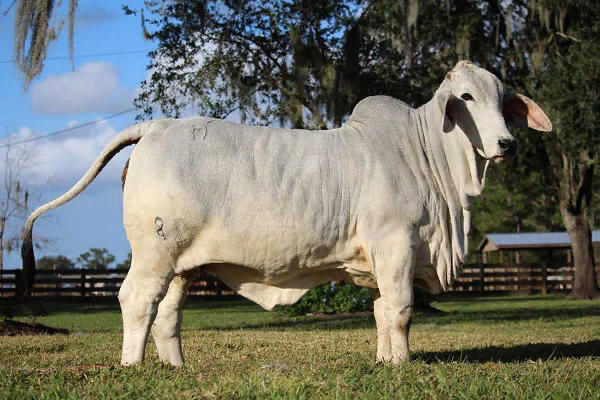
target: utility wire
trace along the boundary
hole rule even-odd
[[[136,107],[128,110],[123,111],[98,120],[91,121],[78,125],[57,131],[44,135],[24,140],[17,142],[7,144],[0,146],[0,149],[6,148],[12,146],[18,145],[46,138],[64,133],[75,130],[80,128],[98,123],[102,121],[108,120],[119,116],[136,110]]]
[[[108,56],[121,55],[141,53],[146,53],[149,51],[143,50],[136,50],[134,51],[126,51],[120,52],[104,53],[94,54],[74,55],[74,58],[86,58],[93,57]],[[55,60],[67,60],[71,58],[68,56],[60,56],[56,57],[49,57],[45,59],[46,61]],[[0,62],[0,64],[4,64],[13,63],[13,60],[4,60]]]

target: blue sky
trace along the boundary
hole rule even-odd
[[[82,55],[135,51],[144,51],[136,54],[76,58],[74,73],[68,60],[50,60],[46,62],[42,76],[33,83],[27,92],[22,91],[22,84],[12,63],[0,63],[0,79],[2,90],[0,98],[0,140],[5,143],[9,132],[19,138],[42,135],[82,123],[106,117],[133,107],[131,103],[147,74],[146,67],[149,63],[147,52],[156,48],[156,43],[143,40],[139,18],[124,15],[120,6],[126,2],[131,8],[141,8],[143,0],[114,1],[106,0],[102,2],[81,2],[75,22],[75,56]],[[126,257],[129,247],[122,223],[122,200],[120,175],[132,146],[114,158],[92,185],[77,198],[56,210],[48,213],[48,217],[36,222],[33,233],[52,239],[54,243],[47,249],[35,252],[37,257],[61,254],[73,259],[91,247],[107,248],[120,262]],[[32,205],[36,207],[61,195],[80,178],[110,139],[121,130],[134,123],[136,112],[131,112],[122,116],[26,145],[34,153],[33,162],[23,176],[28,185],[39,190],[43,200]],[[0,61],[10,60],[12,56],[13,27],[14,15],[12,11],[7,17],[0,16]],[[51,46],[48,58],[68,56],[67,33],[65,28],[59,40]],[[18,250],[6,257],[5,268],[21,268],[20,254]],[[15,220],[10,226],[13,233],[21,230],[23,221]],[[4,171],[5,149],[1,150],[0,163]],[[64,6],[59,15],[65,15],[66,10]],[[8,2],[2,2],[2,12]]]

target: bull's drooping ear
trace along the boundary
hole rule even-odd
[[[450,80],[452,76],[449,72],[440,87],[436,92],[435,96],[439,109],[440,114],[442,117],[442,124],[443,132],[447,133],[451,131],[454,127],[456,123],[456,117],[453,112],[451,105],[452,93]]]
[[[551,122],[542,109],[531,99],[521,94],[506,92],[508,93],[504,93],[503,104],[503,114],[506,124],[511,126],[523,128],[528,127],[540,131],[548,132],[552,130],[552,126]]]

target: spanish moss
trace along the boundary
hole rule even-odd
[[[22,77],[24,90],[28,89],[32,81],[41,74],[47,54],[49,44],[58,38],[64,21],[51,21],[62,4],[62,0],[18,0],[14,24],[15,33],[14,37],[13,56],[15,65]],[[74,41],[73,37],[74,29],[75,12],[78,4],[78,0],[69,0],[68,18],[69,34],[69,55],[73,66]]]

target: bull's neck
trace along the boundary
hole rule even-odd
[[[434,96],[432,100],[415,110],[418,123],[418,131],[423,150],[427,156],[434,176],[438,177],[436,181],[449,206],[453,205],[469,210],[475,197],[481,194],[483,190],[488,162],[477,154],[467,136],[456,123],[450,132],[443,132],[443,116]]]

